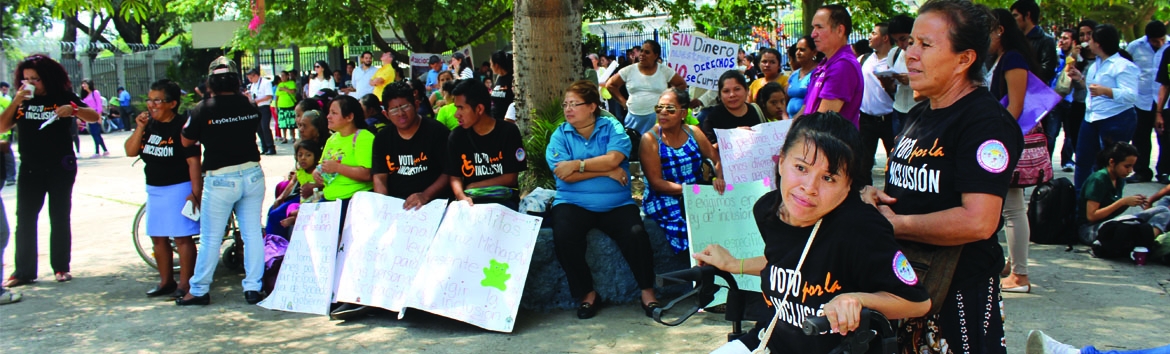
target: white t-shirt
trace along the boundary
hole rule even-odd
[[[356,91],[352,93],[354,97],[360,98],[368,94],[374,93],[374,87],[369,83],[379,68],[372,66],[367,69],[363,69],[360,65],[353,70],[351,81]]]
[[[876,53],[870,55],[866,58],[865,62],[861,63],[861,70],[863,78],[864,88],[860,109],[863,113],[874,116],[882,116],[891,113],[893,109],[893,99],[886,92],[874,72],[889,71],[890,68],[886,61],[892,57],[878,58]],[[892,51],[887,53],[892,54]]]
[[[251,94],[253,102],[266,96],[269,96],[267,101],[261,102],[256,102],[257,106],[263,107],[270,106],[274,97],[273,86],[271,81],[262,77],[257,80],[257,83],[250,83],[248,90]]]
[[[314,79],[309,80],[307,96],[315,96],[320,90],[327,89],[336,90],[337,88],[332,78],[327,79],[323,80],[316,78],[312,78]]]
[[[917,103],[914,99],[913,89],[907,84],[902,84],[898,81],[895,86],[897,86],[894,98],[893,109],[901,113],[908,113],[911,108]],[[894,57],[897,52],[897,58],[895,59],[891,69],[900,74],[905,74],[909,72],[906,66],[906,53],[898,48],[894,48],[890,52],[887,60]]]
[[[637,63],[626,67],[617,72],[624,81],[629,95],[627,102],[628,113],[636,115],[648,115],[654,113],[654,107],[657,103],[659,96],[669,87],[669,82],[675,74],[674,70],[664,64],[659,63],[655,73],[651,76],[643,75],[638,69]]]

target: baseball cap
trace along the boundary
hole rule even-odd
[[[428,64],[432,64],[441,63],[442,61],[442,59],[437,55],[433,55],[429,58],[428,63]]]
[[[209,75],[213,75],[231,73],[237,72],[236,65],[233,61],[226,58],[226,57],[221,56],[211,62],[209,66]]]

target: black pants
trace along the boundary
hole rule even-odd
[[[1062,116],[1064,135],[1063,145],[1061,153],[1061,165],[1074,164],[1074,156],[1080,127],[1085,118],[1086,106],[1084,102],[1071,102],[1066,114]],[[1091,160],[1096,157],[1086,157]]]
[[[859,122],[859,126],[863,147],[862,155],[863,161],[863,175],[860,179],[868,184],[872,184],[872,170],[875,164],[875,157],[877,150],[878,141],[880,140],[888,153],[889,149],[894,146],[894,134],[891,114],[880,116],[875,116],[861,113]]]
[[[1137,162],[1134,167],[1134,171],[1138,178],[1144,180],[1154,177],[1154,173],[1151,167],[1151,153],[1152,149],[1151,138],[1153,131],[1156,116],[1154,111],[1141,110],[1135,108],[1137,116],[1137,124],[1133,138],[1133,144],[1138,150]]]
[[[69,272],[71,253],[71,231],[70,227],[71,195],[77,172],[76,157],[71,155],[62,157],[60,162],[35,166],[27,161],[22,161],[19,168],[19,182],[17,186],[15,245],[15,267],[12,276],[22,280],[32,280],[37,278],[37,227],[38,217],[48,194],[50,226],[50,263],[54,272]]]
[[[553,206],[552,215],[554,219],[553,232],[554,247],[559,261],[566,274],[571,296],[579,300],[594,289],[592,275],[586,262],[587,232],[595,227],[614,240],[628,264],[640,289],[654,288],[653,258],[648,235],[645,230],[637,206],[632,204],[616,208],[607,212],[593,212],[575,205],[565,203]]]
[[[259,106],[261,124],[260,125],[257,132],[260,138],[262,150],[263,153],[276,153],[273,135],[270,127],[272,120],[272,113],[269,106]]]

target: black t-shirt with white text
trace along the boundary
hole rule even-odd
[[[513,75],[502,75],[496,79],[495,84],[491,92],[491,116],[499,122],[503,122],[508,109],[515,99],[515,95],[513,89]]]
[[[204,171],[208,171],[249,162],[259,162],[260,156],[256,141],[256,132],[260,123],[259,119],[260,115],[258,108],[242,95],[220,95],[204,100],[191,110],[191,115],[181,134],[188,139],[199,141],[204,149],[202,167]]]
[[[780,317],[768,346],[773,353],[826,353],[841,344],[842,336],[835,334],[807,336],[802,333],[801,324],[807,317],[824,316],[824,306],[838,295],[853,292],[870,293],[884,291],[912,302],[926,301],[929,297],[894,238],[892,225],[874,207],[861,201],[858,193],[850,192],[844,202],[824,217],[802,266],[797,270],[798,263],[814,227],[795,227],[780,220],[775,214],[780,195],[780,191],[771,191],[762,196],[752,208],[756,223],[764,240],[767,265],[761,273],[761,287],[770,308],[775,309],[787,298],[787,303],[779,308]],[[757,327],[741,339],[748,348],[757,348],[760,334],[771,320],[758,322]]]
[[[509,173],[517,173],[527,169],[526,160],[526,153],[522,147],[520,132],[514,123],[496,122],[495,127],[486,135],[478,135],[474,130],[457,127],[452,131],[448,139],[448,154],[446,159],[445,172],[448,176],[463,178],[464,188],[473,183],[489,179]]]
[[[404,199],[415,193],[423,192],[443,174],[443,163],[447,156],[447,139],[451,132],[442,123],[428,119],[420,119],[420,126],[410,140],[403,139],[395,126],[388,126],[376,135],[372,157],[372,174],[388,174],[387,184],[389,196]],[[433,197],[436,199],[449,197],[449,193],[441,193]],[[449,188],[443,189],[448,192]]]
[[[898,201],[890,206],[895,213],[901,215],[927,214],[962,206],[962,193],[977,193],[1005,197],[1023,146],[1023,137],[1019,126],[1010,114],[986,88],[978,88],[946,108],[931,109],[928,101],[919,104],[910,111],[889,155],[885,192]],[[986,239],[965,244],[955,271],[951,288],[958,289],[977,282],[983,282],[999,273],[1004,265],[1003,251],[993,234]]]
[[[20,143],[19,150],[21,163],[30,166],[47,166],[59,164],[76,169],[76,157],[72,148],[72,135],[70,131],[70,126],[76,126],[75,117],[57,117],[56,110],[60,107],[75,104],[79,107],[89,107],[79,99],[75,93],[66,91],[61,95],[52,97],[40,95],[36,95],[31,99],[25,100],[18,109],[14,117]],[[52,119],[56,120],[42,128],[42,125]],[[65,159],[72,161],[66,164]]]
[[[761,123],[762,121],[755,109],[746,103],[747,107],[747,112],[742,116],[738,117],[734,115],[723,105],[714,106],[700,127],[710,142],[714,143],[718,142],[717,137],[714,132],[715,129],[734,129],[740,127],[750,127]]]
[[[184,147],[181,142],[181,134],[184,121],[177,117],[169,122],[150,121],[146,126],[142,137],[139,155],[145,163],[146,184],[152,186],[167,186],[190,181],[190,175],[186,158],[199,155],[198,146]]]

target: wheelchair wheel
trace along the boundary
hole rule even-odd
[[[146,218],[145,219],[146,208],[145,203],[138,211],[134,219],[132,226],[132,236],[135,248],[141,259],[149,266],[154,269],[158,268],[157,262],[153,248],[153,239],[145,233],[145,228]],[[180,256],[174,243],[173,238],[169,240],[172,249],[173,269],[176,271],[180,270]],[[192,239],[197,245],[199,240],[199,235],[194,235]]]
[[[237,271],[242,269],[243,259],[242,250],[237,245],[236,239],[229,242],[226,242],[227,246],[222,253],[221,259],[223,266],[230,270]]]

